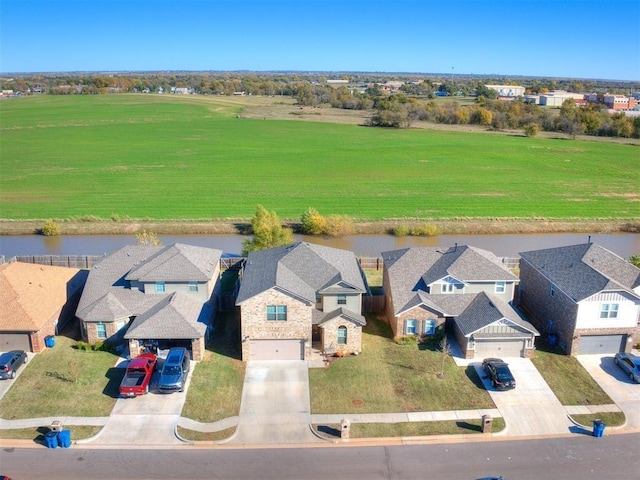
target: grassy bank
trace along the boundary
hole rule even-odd
[[[360,221],[389,219],[516,218],[599,218],[640,219],[637,145],[414,129],[392,130],[345,124],[238,118],[244,106],[218,97],[178,98],[174,96],[112,95],[104,96],[42,96],[0,103],[3,174],[0,178],[0,206],[6,219],[97,217],[104,219],[250,219],[259,203],[286,219],[296,219],[311,205],[325,215],[342,213]]]

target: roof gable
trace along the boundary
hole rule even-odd
[[[454,321],[464,335],[468,336],[496,322],[505,321],[535,334],[539,334],[535,327],[525,320],[508,304],[489,294],[482,292],[475,296],[466,309],[458,316],[454,318]]]

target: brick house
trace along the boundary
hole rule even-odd
[[[161,349],[173,346],[183,346],[191,350],[192,360],[201,361],[205,347],[205,338],[215,315],[218,299],[221,250],[178,244],[169,246],[161,247],[137,245],[124,247],[112,253],[95,265],[91,270],[76,313],[80,321],[83,340],[93,343],[106,340],[116,341],[127,340],[131,354],[136,355],[144,345],[154,345]]]
[[[539,335],[536,329],[513,308],[512,303],[517,278],[493,253],[474,247],[457,245],[448,249],[419,247],[396,250],[382,253],[384,263],[383,282],[386,316],[395,337],[410,336],[427,337],[441,335],[447,332],[455,338],[466,358],[479,358],[493,356],[528,356],[533,352],[535,337]]]
[[[13,262],[0,265],[0,352],[15,349],[37,353],[45,349],[45,337],[57,334],[73,316],[73,312],[86,278],[86,272],[78,269],[18,262]]]
[[[302,242],[291,245],[249,253],[241,274],[241,281],[236,303],[240,307],[241,319],[242,360],[304,360],[309,358],[313,349],[330,353],[334,352],[357,353],[361,352],[362,327],[367,323],[361,313],[362,295],[370,293],[365,277],[353,252]]]
[[[531,320],[541,331],[556,341],[569,355],[586,354],[605,354],[631,350],[634,340],[640,339],[640,269],[595,243],[577,245],[538,250],[521,253],[520,272],[520,304]]]

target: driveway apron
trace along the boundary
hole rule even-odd
[[[308,367],[306,361],[249,361],[246,368],[237,433],[231,442],[243,444],[294,444],[320,441],[310,431],[311,424]]]
[[[615,365],[613,355],[608,355],[578,355],[577,359],[589,373],[604,391],[617,405],[622,410],[626,417],[627,421],[626,428],[640,429],[640,385],[631,381],[621,368]]]
[[[180,418],[191,376],[192,368],[185,386],[185,391],[168,394],[157,393],[157,385],[159,372],[154,372],[148,394],[133,398],[119,398],[116,403],[106,424],[99,435],[87,443],[103,445],[126,445],[130,446],[157,445],[185,445],[175,435],[175,428]]]
[[[568,417],[565,409],[530,360],[525,358],[507,358],[506,360],[518,386],[512,390],[498,391],[493,389],[482,368],[481,363],[472,363],[476,369],[496,406],[504,418],[506,425],[505,435],[513,436],[559,434],[566,434],[571,432],[574,426]]]

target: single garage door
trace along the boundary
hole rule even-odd
[[[31,348],[30,341],[28,333],[2,333],[0,336],[0,352],[5,352],[11,350],[23,350],[27,352],[31,352]]]
[[[613,354],[624,350],[626,339],[626,335],[602,335],[600,336],[581,336],[579,340],[578,349],[578,354]]]
[[[507,357],[519,357],[523,356],[525,341],[521,339],[514,339],[510,340],[502,339],[495,339],[493,340],[485,339],[475,341],[475,358],[479,358],[496,357],[500,358]]]
[[[278,340],[252,340],[250,346],[250,356],[251,360],[299,360],[304,359],[303,341],[295,339],[280,339]]]

